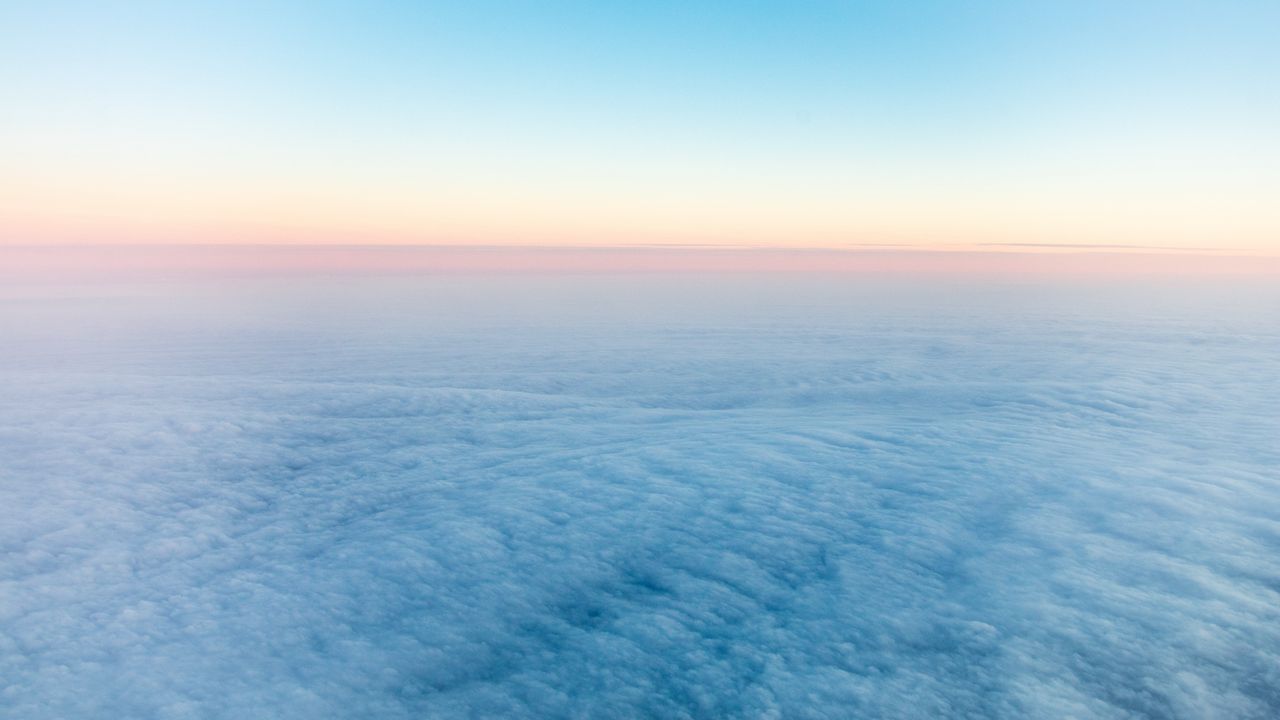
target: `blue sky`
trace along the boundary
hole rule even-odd
[[[1280,223],[1268,200],[1278,188],[1280,105],[1270,88],[1280,64],[1273,36],[1280,14],[1274,3],[1008,3],[141,3],[13,3],[2,6],[0,75],[9,91],[0,179],[12,199],[0,212],[0,232],[17,241],[112,240],[463,242],[598,244],[664,242],[837,246],[890,241],[932,246],[990,242],[1119,243],[1275,250]]]

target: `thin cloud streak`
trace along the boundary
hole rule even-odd
[[[914,274],[1026,276],[1083,275],[1280,275],[1280,257],[1156,251],[1144,252],[1102,249],[1059,251],[980,250],[824,249],[666,247],[326,246],[145,246],[0,246],[0,276],[12,282],[163,277],[318,275],[521,273],[781,273]]]

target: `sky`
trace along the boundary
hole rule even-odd
[[[1280,5],[1273,2],[466,2],[0,2],[0,243],[11,245],[150,243],[202,244],[689,245],[801,248],[877,247],[994,249],[1120,246],[1201,253],[1280,256],[1280,97],[1274,86],[1280,71]]]

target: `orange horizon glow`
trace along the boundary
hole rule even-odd
[[[1072,200],[1069,195],[1018,198],[1012,191],[977,196],[938,188],[926,199],[870,193],[858,200],[780,198],[775,202],[745,193],[700,207],[698,198],[623,201],[585,193],[575,202],[573,193],[519,199],[497,186],[487,196],[478,189],[468,199],[442,193],[433,200],[418,200],[410,187],[374,200],[343,200],[358,191],[280,190],[254,195],[254,188],[236,190],[233,178],[222,191],[180,183],[164,193],[146,191],[145,184],[127,174],[99,179],[96,192],[85,184],[0,182],[0,245],[216,245],[464,245],[600,247],[677,246],[847,249],[893,247],[937,251],[982,251],[1017,248],[1021,251],[1100,250],[1193,252],[1211,254],[1280,256],[1280,230],[1265,211],[1262,198],[1236,198],[1233,202],[1126,196],[1108,203],[1097,198]],[[368,194],[387,193],[388,188],[370,185]]]

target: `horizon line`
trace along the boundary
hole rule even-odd
[[[601,274],[674,273],[904,275],[959,276],[1280,276],[1280,255],[1209,253],[1164,249],[1093,247],[1052,248],[1012,246],[998,249],[895,247],[825,248],[820,247],[457,245],[212,244],[164,244],[0,245],[0,278],[10,282],[177,278],[519,274]]]
[[[545,243],[395,242],[170,242],[139,241],[135,242],[17,242],[0,239],[0,250],[38,250],[45,251],[111,249],[200,249],[233,250],[241,249],[356,250],[533,251],[683,251],[742,252],[860,253],[983,254],[1005,253],[1018,254],[1074,254],[1078,253],[1133,254],[1166,254],[1215,256],[1280,257],[1280,248],[1184,246],[1106,243],[1018,242],[940,243],[935,244],[882,242],[833,245],[785,245],[781,244],[648,242],[644,243]]]

